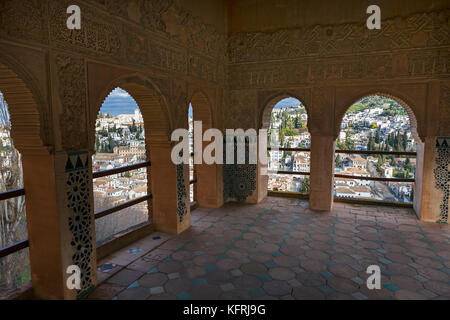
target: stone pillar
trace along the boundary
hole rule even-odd
[[[450,190],[450,137],[440,137],[433,136],[426,137],[423,146],[418,146],[416,181],[416,192],[414,196],[414,205],[416,212],[422,221],[436,222],[441,223],[448,223]],[[421,162],[424,164],[421,169]]]
[[[200,207],[215,208],[219,207],[223,204],[222,199],[222,189],[218,183],[218,181],[222,181],[222,166],[217,164],[213,164],[209,165],[204,163],[195,165],[195,172],[197,180],[196,191],[197,198],[196,199]]]
[[[168,141],[162,141],[154,142],[154,137],[150,138],[152,192],[153,216],[153,222],[157,230],[177,234],[182,232],[190,227],[190,210],[189,187],[189,165],[185,164],[175,165],[171,159],[172,143]]]
[[[31,150],[22,150],[22,158],[26,199],[27,221],[30,246],[30,258],[32,285],[35,297],[42,299],[74,299],[82,296],[96,285],[95,227],[92,203],[92,178],[89,152],[85,151],[71,153],[61,152],[51,155],[45,147]],[[81,289],[69,289],[66,284],[68,277],[73,274],[67,274],[67,268],[72,265],[79,266],[81,273]]]
[[[333,202],[334,161],[335,143],[335,137],[333,136],[311,135],[310,175],[310,188],[309,205],[312,210],[327,211],[331,210]]]
[[[416,164],[415,177],[414,190],[413,207],[416,214],[420,219],[421,214],[422,198],[423,193],[422,189],[423,185],[424,160],[424,155],[425,145],[422,141],[416,141],[416,150],[417,154],[416,159]]]
[[[263,200],[267,196],[268,192],[268,177],[269,179],[268,167],[267,163],[261,163],[260,159],[258,159],[258,165],[257,169],[258,173],[257,188],[257,194],[256,202],[258,203]]]
[[[197,179],[197,182],[195,186],[196,201],[198,202],[199,207],[217,208],[223,205],[222,186],[222,165],[214,163],[215,164],[206,164],[203,159],[203,152],[208,145],[215,142],[213,141],[202,141],[202,164],[194,164],[194,174]],[[202,128],[202,136],[209,127],[207,126]]]

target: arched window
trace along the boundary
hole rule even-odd
[[[391,202],[412,202],[414,195],[414,183],[416,163],[416,144],[411,128],[410,116],[404,106],[392,98],[380,95],[371,95],[364,98],[350,106],[343,118],[341,125],[341,130],[336,142],[335,170],[334,193],[337,198],[349,198],[363,200],[377,200]]]
[[[23,176],[21,155],[15,147],[11,135],[11,125],[7,102],[5,100],[2,93],[0,91],[0,193],[1,197],[0,206],[0,249],[7,247],[26,240],[28,236],[25,205],[25,196],[17,194],[23,194]],[[28,249],[24,249],[0,258],[0,298],[10,290],[19,287],[25,282],[31,280],[30,273],[29,256]]]
[[[209,206],[214,205],[216,190],[216,185],[214,177],[215,175],[215,166],[211,165],[208,165],[202,161],[200,163],[194,164],[194,152],[201,151],[194,148],[204,148],[206,144],[202,142],[202,135],[213,126],[212,119],[213,120],[210,101],[207,96],[203,91],[196,91],[191,98],[188,108],[188,125],[190,141],[190,150],[191,154],[189,170],[190,170],[190,192],[191,208],[195,208],[195,206]],[[197,123],[198,127],[194,127],[195,123]],[[193,136],[199,133],[199,137]],[[198,140],[194,143],[194,139]]]
[[[196,189],[195,175],[194,164],[194,144],[193,140],[194,134],[194,118],[192,105],[190,102],[188,112],[188,118],[189,140],[189,150],[190,154],[189,169],[190,189],[190,199],[191,203],[195,201],[196,199],[195,193]]]
[[[146,162],[146,153],[145,132],[143,118],[137,103],[128,93],[120,88],[115,88],[104,101],[97,118],[95,126],[95,153],[93,157],[93,170],[95,179],[97,173],[103,173],[102,177],[98,177],[93,181],[94,203],[96,215],[100,212],[101,216],[96,222],[96,234],[97,246],[121,234],[130,231],[147,223],[149,218],[148,214],[147,201],[142,201],[110,214],[107,209],[132,203],[147,196],[147,169],[145,165],[139,166]]]
[[[269,173],[268,190],[273,191],[278,191],[293,192],[305,194],[309,194],[310,146],[310,136],[307,125],[308,117],[305,107],[298,99],[290,97],[281,100],[276,103],[270,113],[270,126],[268,129],[268,145],[270,148],[268,154],[268,167]]]

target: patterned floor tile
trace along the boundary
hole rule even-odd
[[[337,203],[332,212],[319,214],[309,210],[307,202],[282,198],[268,198],[258,205],[230,204],[218,209],[198,209],[192,212],[192,228],[177,236],[158,233],[136,242],[104,259],[99,264],[99,285],[85,298],[90,299],[167,299],[171,300],[208,299],[246,300],[251,299],[330,299],[334,300],[349,299],[365,300],[370,299],[448,299],[450,294],[450,267],[449,226],[419,222],[407,209]],[[381,268],[381,290],[370,290],[366,287],[367,267],[374,264]]]

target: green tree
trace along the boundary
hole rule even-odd
[[[406,152],[408,141],[408,137],[406,131],[405,131],[402,136],[402,144],[403,150],[405,150]]]
[[[309,193],[310,189],[310,182],[309,177],[305,177],[302,181],[302,182],[299,188],[299,192],[304,193]]]
[[[378,144],[380,143],[380,127],[378,127],[376,131],[375,139],[375,143]]]
[[[375,150],[375,144],[372,134],[370,134],[369,139],[367,146],[367,150]]]
[[[98,152],[100,148],[100,139],[98,135],[96,135],[95,146],[95,152]]]
[[[377,170],[380,174],[382,171],[382,166],[384,162],[380,154],[379,156],[378,154],[377,158],[378,162],[377,160]]]
[[[340,155],[338,154],[335,159],[335,163],[336,167],[340,167],[341,165],[342,160],[341,159]]]
[[[284,145],[285,137],[284,128],[280,128],[279,131],[279,140],[280,146],[283,146]]]

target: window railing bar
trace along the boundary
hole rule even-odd
[[[413,156],[417,156],[417,152],[397,151],[377,151],[355,150],[335,150],[336,153],[353,154],[364,154],[371,155],[375,154],[386,155],[400,155]],[[283,151],[304,152],[311,152],[310,148],[283,148],[285,147],[276,148],[268,147],[267,150],[270,151]]]
[[[409,152],[403,151],[405,152],[397,151],[399,152],[393,151],[373,151],[355,150],[335,150],[335,153],[354,154],[359,154],[376,155],[380,154],[381,155],[402,155],[413,156],[417,156],[417,152]]]
[[[152,195],[150,194],[145,196],[132,200],[126,202],[111,208],[106,209],[95,213],[95,219],[98,219],[116,212],[132,206],[137,204],[151,199]]]
[[[335,174],[334,177],[337,178],[349,179],[364,180],[372,181],[389,182],[406,182],[410,183],[411,182],[415,182],[415,179],[405,178],[391,178],[371,177],[357,176],[349,175]]]
[[[308,148],[276,148],[268,147],[267,150],[270,151],[286,151],[303,152],[308,152],[312,151]]]
[[[20,188],[22,189],[16,189],[0,193],[0,201],[2,200],[6,200],[8,199],[17,197],[25,195],[25,191],[24,188]]]
[[[290,171],[268,171],[269,174],[283,174],[300,175],[310,175],[310,172],[306,172]]]
[[[121,173],[138,169],[151,166],[151,162],[149,161],[145,161],[147,162],[144,162],[132,165],[125,166],[118,168],[108,170],[98,171],[93,173],[93,177],[94,179],[112,175]]]
[[[29,247],[29,240],[27,239],[20,241],[9,246],[2,248],[0,248],[0,258],[2,258],[9,255],[19,251],[28,247]]]

